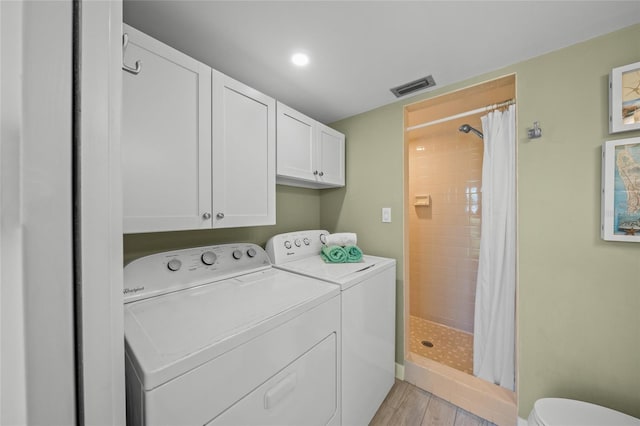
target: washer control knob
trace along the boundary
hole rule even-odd
[[[174,259],[176,258],[172,259],[168,262],[167,267],[170,271],[177,271],[181,268],[182,264],[182,262],[178,259]]]
[[[300,247],[302,243],[301,242],[299,239],[295,239],[294,244],[297,246],[295,247]]]
[[[257,253],[255,249],[253,248],[249,248],[246,253],[247,253],[247,256],[251,258],[255,257]]]
[[[286,249],[290,249],[292,246],[291,242],[289,241],[285,241],[284,245]]]
[[[307,246],[311,245],[310,244],[310,242],[309,238],[305,237],[303,240],[304,244]]]
[[[323,244],[327,243],[326,242],[326,234],[320,234],[319,237],[320,242]]]
[[[241,250],[235,249],[232,254],[233,258],[237,260],[241,258],[243,254]]]
[[[201,261],[206,265],[210,265],[214,264],[217,258],[216,254],[214,252],[210,251],[205,251],[201,256]]]

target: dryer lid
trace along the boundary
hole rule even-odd
[[[544,398],[535,402],[534,407],[535,416],[538,421],[545,425],[550,426],[560,425],[565,426],[598,426],[605,425],[628,426],[640,426],[640,420],[614,410],[586,402],[568,399],[556,398]]]
[[[334,285],[270,268],[265,270],[197,287],[131,303],[125,305],[125,336],[127,349],[145,389],[151,389],[185,372],[190,370],[311,308],[338,294],[338,288]]]

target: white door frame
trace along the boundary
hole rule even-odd
[[[1,66],[0,71],[0,137],[0,279],[0,424],[124,424],[124,359],[122,313],[122,264],[121,199],[119,144],[121,78],[119,66],[122,13],[122,1],[60,0],[50,2],[0,1]],[[78,27],[81,107],[80,120],[73,121],[73,29]]]
[[[76,243],[80,248],[80,256],[76,260],[78,318],[81,325],[76,336],[81,346],[77,354],[82,367],[79,383],[79,399],[82,411],[82,422],[87,425],[106,424],[125,424],[124,346],[122,281],[123,269],[122,218],[122,199],[120,157],[121,100],[122,84],[122,1],[81,0],[80,5],[80,16],[79,48],[81,112],[75,116],[79,121],[76,144],[78,148],[76,170],[79,186],[77,193],[80,211],[76,212]]]
[[[5,266],[21,269],[18,280],[1,283],[12,288],[14,296],[21,294],[23,304],[15,309],[22,309],[23,316],[11,318],[17,322],[7,324],[3,320],[3,327],[16,326],[16,333],[22,333],[23,347],[24,377],[13,377],[24,390],[26,424],[73,424],[76,420],[73,267],[72,191],[72,108],[72,1],[52,2],[18,1],[20,22],[14,23],[20,34],[9,34],[10,43],[19,43],[20,62],[11,64],[9,73],[18,73],[18,99],[20,110],[19,122],[1,124],[12,127],[9,141],[17,148],[1,159],[4,164],[15,164],[15,172],[9,181],[2,180],[2,188],[14,196],[5,204],[16,203],[19,215],[8,227],[18,234],[19,242],[7,256],[12,256],[20,263]],[[13,105],[3,103],[3,109],[12,109]],[[11,365],[3,364],[3,371],[11,370]],[[11,390],[4,388],[3,399]],[[3,341],[3,350],[11,350]]]
[[[23,36],[22,31],[23,12],[21,3],[15,2],[0,2],[0,187],[0,361],[0,424],[15,424],[19,425],[27,423],[25,338],[22,254],[22,230],[20,180],[20,159],[22,128],[22,95],[21,86]]]

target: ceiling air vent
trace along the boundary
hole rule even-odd
[[[397,97],[401,97],[417,91],[435,86],[436,83],[431,75],[424,77],[408,83],[390,89],[393,94]]]

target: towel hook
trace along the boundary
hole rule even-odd
[[[539,122],[535,121],[533,124],[534,128],[528,128],[527,131],[527,135],[529,139],[541,138],[542,134],[542,130],[539,126]]]
[[[124,63],[124,58],[125,52],[129,42],[128,35],[129,34],[125,33],[123,35],[123,49],[122,47],[123,58],[122,69],[132,74],[136,75],[140,73],[141,69],[142,62],[138,59],[135,64],[135,68],[129,66]]]

